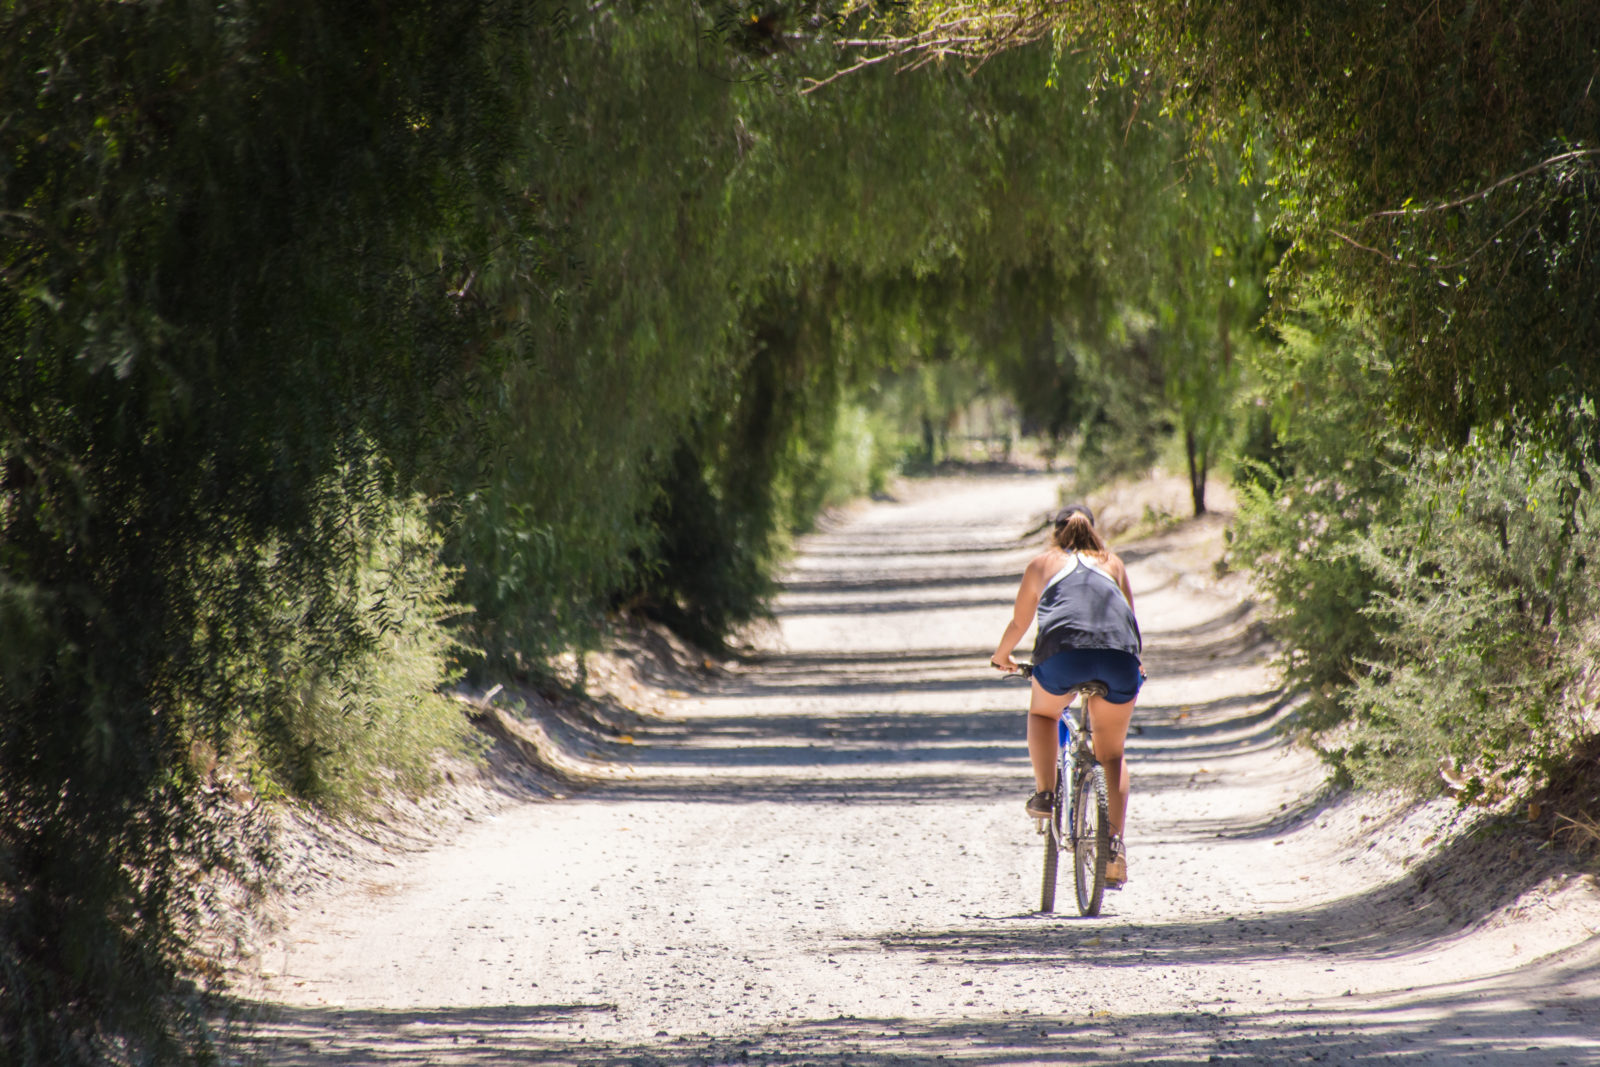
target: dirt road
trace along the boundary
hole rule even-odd
[[[764,659],[682,702],[679,717],[640,737],[632,776],[559,803],[517,805],[441,846],[374,871],[305,907],[263,962],[262,1001],[281,1005],[254,1040],[270,1064],[803,1064],[1278,1063],[1600,1063],[1600,895],[1591,879],[1511,856],[1520,842],[1449,834],[1450,811],[1330,797],[1314,758],[1286,744],[1275,727],[1284,713],[1249,606],[1208,579],[1220,529],[1202,522],[1121,547],[1138,599],[1150,676],[1135,720],[1128,884],[1095,920],[1036,915],[1041,846],[1021,808],[1030,780],[1020,738],[1026,690],[986,667],[1022,567],[1037,545],[1018,538],[1055,499],[1052,478],[1023,474],[941,481],[903,502],[872,505],[806,542],[779,607],[780,629]]]

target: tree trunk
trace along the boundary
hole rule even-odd
[[[1205,486],[1208,469],[1208,449],[1202,449],[1199,445],[1197,434],[1192,426],[1186,426],[1184,435],[1194,516],[1198,517],[1206,513],[1205,498]]]

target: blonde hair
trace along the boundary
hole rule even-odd
[[[1055,524],[1052,535],[1052,542],[1063,551],[1072,552],[1084,552],[1104,561],[1109,552],[1105,543],[1093,526],[1088,516],[1081,511],[1077,511],[1068,516],[1065,522]]]

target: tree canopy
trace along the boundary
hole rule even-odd
[[[1563,406],[1600,397],[1597,354],[1595,212],[1600,190],[1600,10],[1581,0],[1444,5],[1418,0],[1362,5],[1312,0],[1287,6],[1267,0],[1154,0],[1112,5],[1076,0],[1041,6],[1002,1],[975,5],[923,3],[852,15],[868,30],[854,45],[866,59],[906,64],[946,56],[982,59],[1027,42],[1049,39],[1096,55],[1102,85],[1133,85],[1150,103],[1190,122],[1201,143],[1214,132],[1235,129],[1272,159],[1281,230],[1295,245],[1278,279],[1289,306],[1298,285],[1362,306],[1396,342],[1390,401],[1404,418],[1442,440],[1461,442],[1471,430],[1516,424],[1592,453],[1597,442],[1573,440]]]

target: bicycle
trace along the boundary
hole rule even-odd
[[[1110,849],[1110,823],[1105,772],[1094,755],[1086,698],[1106,695],[1106,686],[1091,680],[1068,691],[1068,703],[1058,723],[1058,757],[1052,812],[1048,818],[1036,819],[1038,832],[1046,836],[1040,912],[1048,914],[1054,910],[1060,852],[1072,850],[1076,899],[1080,916],[1097,917],[1103,900]],[[1032,664],[1020,664],[1020,676],[1031,679]]]

